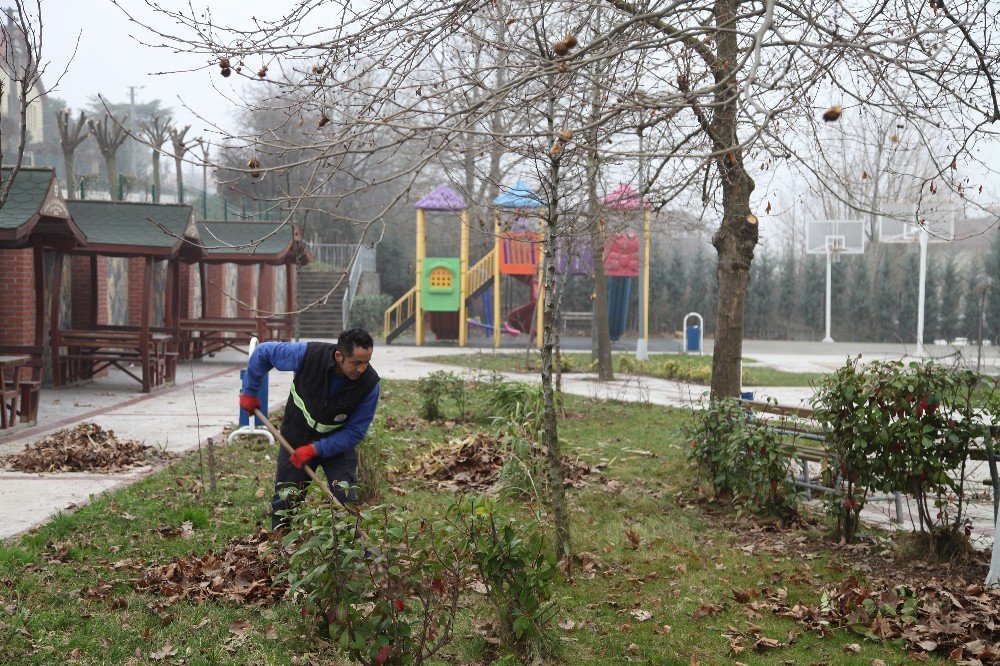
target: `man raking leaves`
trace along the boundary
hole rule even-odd
[[[295,450],[291,454],[279,444],[274,495],[272,499],[272,529],[288,527],[288,518],[285,512],[295,509],[309,480],[308,469],[323,468],[331,491],[341,503],[356,503],[357,463],[356,447],[364,438],[375,415],[379,396],[379,375],[370,365],[374,342],[370,334],[363,329],[355,328],[342,332],[335,344],[318,342],[266,342],[259,345],[249,359],[240,396],[240,407],[250,415],[262,406],[256,396],[264,376],[272,369],[295,372],[280,433]],[[352,488],[346,492],[340,485],[344,481]]]

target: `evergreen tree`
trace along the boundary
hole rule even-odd
[[[912,251],[907,252],[902,261],[903,270],[897,283],[897,288],[899,296],[898,321],[897,335],[899,340],[904,343],[916,343],[918,294],[919,282],[919,255],[915,247]]]
[[[950,341],[960,334],[958,331],[959,323],[961,291],[960,280],[954,255],[950,251],[945,259],[940,280],[940,318],[939,334],[942,338]]]
[[[925,287],[924,320],[924,344],[931,344],[937,339],[940,328],[940,316],[941,312],[940,301],[940,287],[937,266],[937,261],[932,261],[932,256],[928,253]]]
[[[711,276],[711,282],[709,282],[709,262],[703,247],[699,246],[692,260],[688,283],[688,297],[686,301],[687,312],[696,312],[704,316],[706,332],[710,330],[709,321],[712,310],[709,294],[710,285],[714,285],[715,281],[714,275]]]
[[[963,286],[962,311],[960,328],[962,336],[967,337],[970,343],[978,343],[978,331],[981,302],[981,297],[976,288],[983,276],[979,261],[974,259],[971,263],[969,270],[966,274]]]
[[[992,279],[992,284],[986,296],[986,314],[984,332],[986,339],[992,340],[994,344],[1000,344],[1000,232],[994,230],[989,233],[993,236],[986,259],[986,272]]]
[[[843,339],[847,341],[869,341],[873,339],[872,322],[873,313],[872,306],[873,299],[871,278],[869,268],[869,260],[867,256],[858,256],[851,262],[845,291],[849,294],[849,306],[843,317],[837,319],[839,326],[835,339]]]
[[[813,333],[815,339],[822,339],[825,323],[825,257],[810,255],[803,260],[803,271],[802,288],[800,292],[802,321]]]
[[[887,254],[883,254],[876,260],[874,286],[873,336],[876,341],[882,342],[898,340],[896,322],[898,311],[898,301],[890,276],[890,263]]]
[[[848,274],[854,258],[841,255],[839,262],[832,256],[831,269],[831,294],[832,298],[831,317],[831,335],[835,340],[846,339],[854,339],[854,332],[852,324],[853,312],[853,295],[847,287],[848,283]],[[847,331],[845,335],[838,335],[837,330]],[[825,297],[824,300],[824,321],[823,325],[825,330]],[[820,257],[824,262],[824,272],[825,270],[825,257]],[[824,290],[825,288],[825,273],[824,275]]]
[[[798,268],[794,253],[788,248],[782,260],[777,278],[779,295],[775,310],[779,320],[776,324],[780,326],[778,333],[782,338],[791,338],[792,328],[798,324],[799,282]]]
[[[680,330],[683,323],[683,317],[689,312],[688,307],[687,295],[688,279],[686,262],[683,254],[676,245],[672,249],[665,267],[665,292],[666,296],[665,313],[667,324],[667,330],[672,331]]]
[[[755,337],[762,339],[771,339],[774,335],[774,323],[777,300],[775,291],[776,283],[774,272],[774,264],[769,254],[762,254],[754,263],[759,265],[758,276],[758,281],[755,291],[755,310],[756,328]]]

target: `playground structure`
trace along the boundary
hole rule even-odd
[[[387,344],[413,326],[416,346],[425,344],[427,327],[433,332],[437,340],[456,340],[460,346],[466,346],[469,329],[478,329],[492,336],[494,347],[500,347],[502,335],[535,334],[537,344],[541,347],[544,288],[541,274],[543,237],[540,231],[541,220],[532,223],[542,205],[537,195],[521,181],[494,199],[494,247],[471,267],[468,261],[469,229],[467,205],[461,197],[445,185],[440,186],[414,204],[416,211],[416,285],[389,307],[384,314],[384,333]],[[634,230],[613,233],[605,246],[603,256],[609,283],[608,311],[612,340],[619,340],[625,328],[632,281],[640,275],[639,240]],[[426,257],[426,215],[428,211],[459,214],[461,229],[459,258]],[[640,210],[644,211],[645,255],[643,263],[646,277],[642,298],[644,307],[648,305],[648,263],[649,215],[634,189],[626,185],[621,185],[601,202],[613,222],[612,228],[625,227],[622,222]],[[586,243],[576,247],[557,247],[557,272],[593,276],[593,253]],[[527,285],[528,301],[502,316],[503,276]],[[648,329],[648,316],[641,317],[640,326],[643,339]],[[481,316],[471,319],[467,313],[481,304]]]

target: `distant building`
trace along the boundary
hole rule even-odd
[[[0,28],[0,125],[2,125],[3,153],[3,163],[13,163],[19,141],[21,94],[18,74],[23,75],[29,52],[24,34],[15,21],[11,9],[6,9],[6,22]],[[44,111],[46,90],[39,75],[28,97],[25,122],[26,128],[26,142],[24,164],[29,165],[34,164],[35,153],[44,139]]]

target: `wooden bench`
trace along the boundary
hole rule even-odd
[[[168,353],[168,347],[175,339],[167,333],[148,332],[145,337],[138,328],[122,327],[106,327],[92,330],[63,330],[53,331],[53,384],[58,386],[90,379],[99,372],[112,366],[116,367],[140,383],[145,393],[173,380],[175,364]],[[132,371],[132,365],[140,365],[139,375]]]
[[[822,485],[811,480],[809,473],[809,464],[814,463],[826,467],[831,463],[828,450],[829,438],[815,419],[814,411],[807,408],[781,406],[773,403],[739,400],[749,413],[749,418],[783,436],[783,448],[789,456],[799,464],[802,472],[792,480],[795,485],[804,489],[807,498],[811,498],[811,491],[827,493],[839,492],[838,488]],[[887,495],[874,495],[868,498],[871,501],[893,500],[895,504],[895,523],[903,523],[902,493],[897,491]],[[839,486],[840,477],[838,472],[835,486]]]
[[[589,311],[572,311],[568,312],[562,312],[560,316],[561,317],[563,332],[566,333],[570,323],[579,324],[587,324],[589,328],[592,324],[593,320],[593,312]]]
[[[25,356],[29,360],[19,365],[18,380],[15,387],[13,381],[9,387],[5,382],[4,391],[16,389],[17,393],[14,405],[21,424],[32,425],[36,423],[39,408],[42,373],[44,362],[44,348],[33,346],[9,345],[0,345],[0,355]]]
[[[278,340],[289,341],[293,336],[293,322],[291,318],[281,317],[269,318],[238,317],[234,318],[211,318],[181,319],[179,323],[180,339],[180,359],[201,358],[207,355],[211,355],[228,347],[246,353],[251,337],[257,337],[259,341]]]

